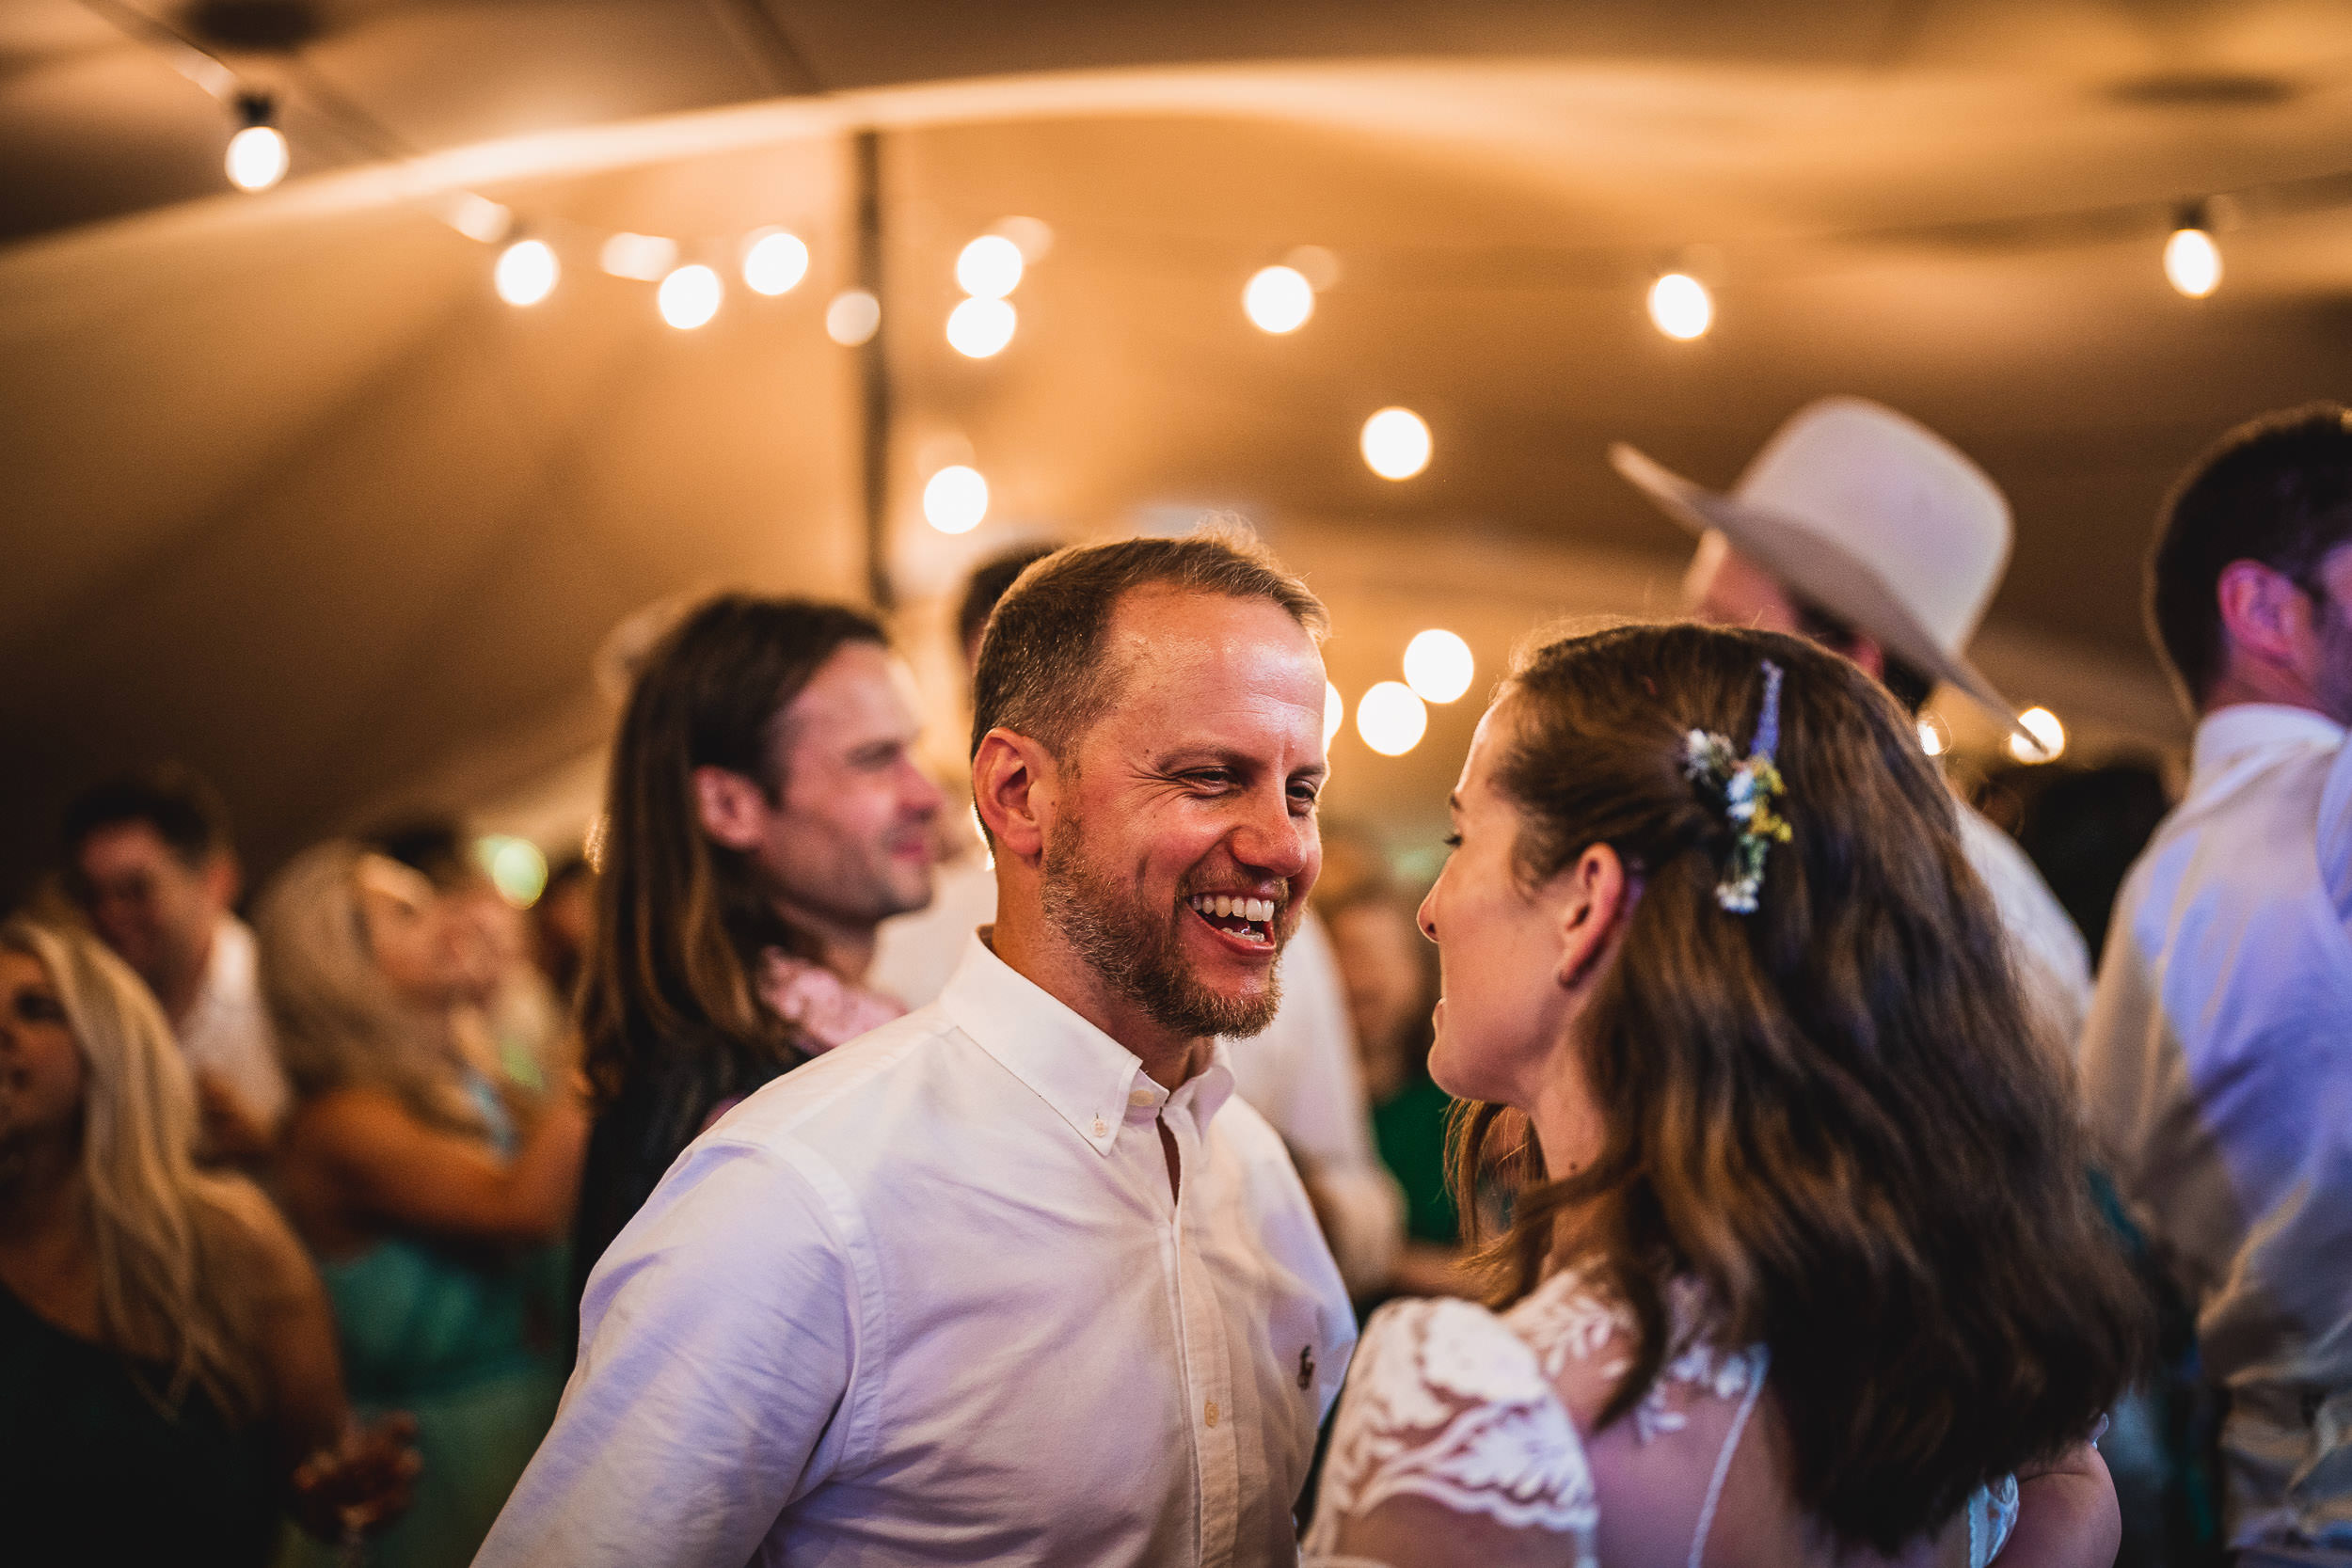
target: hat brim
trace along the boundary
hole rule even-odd
[[[1704,487],[1670,471],[1628,444],[1616,443],[1609,451],[1613,467],[1658,504],[1669,517],[1694,532],[1721,531],[1737,550],[1777,578],[1794,595],[1848,623],[1915,668],[1962,690],[2015,733],[2034,739],[2019,721],[2016,708],[1966,659],[1946,652],[1876,571],[1836,544],[1795,519]]]

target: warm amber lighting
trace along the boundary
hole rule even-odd
[[[685,331],[697,328],[710,321],[719,310],[723,292],[722,281],[710,267],[694,262],[673,270],[661,282],[658,295],[658,306],[662,318],[672,326]]]
[[[1404,684],[1385,680],[1371,687],[1358,704],[1357,723],[1359,736],[1371,749],[1384,755],[1396,756],[1410,752],[1422,739],[1427,728],[1427,710],[1422,699]]]
[[[772,228],[759,230],[748,238],[743,254],[741,275],[746,287],[762,295],[774,296],[787,293],[802,281],[809,270],[810,253],[805,244],[787,230]]]
[[[535,239],[524,239],[508,245],[501,253],[494,270],[494,284],[501,298],[513,306],[530,306],[544,300],[552,291],[560,277],[560,265],[553,250],[545,243]]]
[[[668,237],[623,231],[610,236],[599,250],[599,265],[609,275],[644,281],[661,281],[676,268],[679,252],[677,243]]]
[[[2018,715],[2018,723],[2032,738],[2012,732],[2008,737],[2007,748],[2011,757],[2020,763],[2033,765],[2053,762],[2064,753],[2067,744],[2066,732],[2058,718],[2046,707],[2035,706]]]
[[[1474,656],[1465,641],[1451,631],[1434,627],[1417,634],[1408,644],[1402,661],[1406,683],[1419,695],[1430,703],[1449,704],[1458,699],[1468,689],[1475,671]]]
[[[1659,278],[1648,291],[1648,310],[1654,325],[1662,334],[1678,341],[1692,341],[1703,335],[1710,328],[1714,312],[1710,293],[1699,280],[1683,273],[1670,273]]]
[[[1323,741],[1327,751],[1343,723],[1344,714],[1344,699],[1335,684],[1327,680],[1324,719]]]
[[[290,150],[285,137],[273,124],[251,124],[237,132],[229,142],[225,160],[227,176],[233,184],[246,191],[260,191],[275,185],[283,178],[290,165]]]
[[[1359,446],[1365,462],[1377,475],[1394,481],[1402,481],[1419,474],[1429,463],[1434,446],[1428,426],[1418,415],[1404,407],[1389,407],[1376,412],[1364,423]]]
[[[2171,233],[2164,250],[2163,262],[2167,278],[2174,289],[2186,297],[2201,299],[2215,293],[2222,277],[2222,261],[2218,248],[2209,233],[2198,227],[2184,227]]]
[[[1917,721],[1916,727],[1919,742],[1924,754],[1931,758],[1943,756],[1949,749],[1949,740],[1940,721],[1931,715],[1922,715]]]
[[[977,298],[1000,299],[1011,293],[1021,282],[1025,265],[1023,251],[1015,241],[1001,234],[986,234],[972,240],[960,253],[955,269],[956,281],[966,293]]]
[[[1263,331],[1278,335],[1293,332],[1311,316],[1314,307],[1314,290],[1303,273],[1287,265],[1269,266],[1253,275],[1246,285],[1243,303],[1248,319]]]
[[[984,519],[989,504],[989,488],[983,475],[968,466],[957,465],[941,468],[925,485],[922,503],[924,515],[930,525],[943,533],[959,534],[970,531]]]
[[[946,325],[946,337],[951,346],[969,358],[987,358],[999,353],[1011,341],[1017,324],[1016,310],[1006,299],[988,297],[973,297],[961,302],[951,312]]]
[[[828,305],[825,320],[825,331],[833,341],[843,346],[860,346],[870,341],[880,328],[881,306],[875,294],[861,289],[852,289],[837,294]]]

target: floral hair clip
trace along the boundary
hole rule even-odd
[[[1767,855],[1772,844],[1789,842],[1792,827],[1774,808],[1787,792],[1774,760],[1778,741],[1780,691],[1785,672],[1769,658],[1762,663],[1765,688],[1756,734],[1745,759],[1739,757],[1730,739],[1719,734],[1692,728],[1685,738],[1685,775],[1721,797],[1724,812],[1738,834],[1715,892],[1718,904],[1727,911],[1747,915],[1756,911]]]

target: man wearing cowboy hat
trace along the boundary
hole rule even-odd
[[[1950,444],[1899,413],[1857,397],[1831,397],[1807,404],[1781,426],[1728,494],[1706,490],[1620,442],[1610,452],[1617,470],[1700,539],[1684,585],[1689,609],[1697,619],[1802,634],[1855,660],[1915,712],[1939,682],[1950,682],[2011,727],[2017,712],[1963,654],[2005,568],[2012,536],[2009,506],[1991,479]],[[2016,843],[1963,802],[1958,815],[1963,847],[1998,909],[2029,995],[2045,1026],[2071,1049],[2080,1036],[2092,992],[2088,950],[2079,932]]]

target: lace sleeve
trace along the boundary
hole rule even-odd
[[[1573,1543],[1578,1568],[1590,1568],[1597,1507],[1581,1441],[1534,1354],[1502,1319],[1466,1301],[1434,1300],[1394,1303],[1375,1316],[1356,1354],[1323,1475],[1318,1510],[1305,1544],[1310,1563],[1346,1562],[1356,1526],[1398,1499],[1421,1499],[1455,1514],[1477,1516],[1509,1531],[1541,1532],[1540,1549],[1557,1562],[1564,1534]]]

